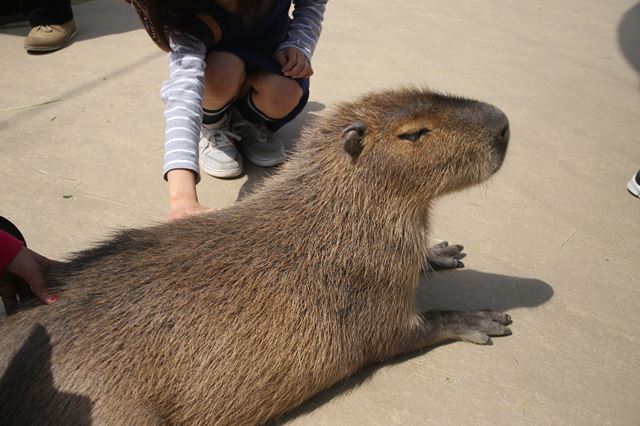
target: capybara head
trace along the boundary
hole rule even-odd
[[[405,194],[423,195],[428,198],[467,187],[485,180],[500,168],[506,152],[509,136],[509,123],[504,113],[492,106],[478,101],[444,95],[427,90],[401,89],[367,95],[357,101],[339,106],[330,121],[336,124],[332,132],[342,132],[342,155],[351,162],[351,166],[368,175],[367,181],[377,175],[380,189],[386,191],[401,191]]]

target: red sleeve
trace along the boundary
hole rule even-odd
[[[19,240],[15,238],[11,235],[3,231],[0,231],[0,272],[3,272],[8,265],[22,248],[24,244]]]

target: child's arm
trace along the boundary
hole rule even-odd
[[[181,169],[173,169],[168,172],[167,177],[169,188],[169,200],[170,204],[169,219],[174,220],[180,219],[192,215],[213,211],[215,210],[200,205],[198,201],[196,189],[196,176],[191,170]]]
[[[0,230],[0,273],[4,272],[6,268],[12,261],[18,253],[23,247],[23,243],[19,240],[8,233]]]
[[[282,73],[286,76],[292,78],[308,78],[313,74],[313,70],[311,66],[311,56],[314,50],[321,32],[324,13],[326,6],[327,0],[294,0],[294,4],[293,19],[290,23],[286,39],[279,47],[274,56],[282,66]]]
[[[170,219],[178,219],[191,214],[201,213],[210,210],[198,204],[196,184],[199,180],[198,149],[202,109],[201,108],[204,85],[205,57],[206,50],[203,43],[194,38],[186,36],[172,41],[172,51],[169,55],[169,78],[164,82],[161,93],[165,106],[165,142],[164,175],[169,184]]]
[[[278,50],[290,47],[296,48],[303,52],[307,60],[310,62],[314,50],[320,36],[326,5],[328,0],[293,0],[294,5],[293,18],[290,23],[287,35],[287,39],[279,46]]]

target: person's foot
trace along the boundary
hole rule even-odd
[[[231,120],[231,128],[234,133],[238,134],[241,138],[240,146],[248,160],[255,165],[262,167],[270,167],[282,164],[286,158],[283,141],[262,123],[257,124],[249,122],[238,111],[234,111]]]
[[[627,185],[628,191],[633,195],[637,197],[640,197],[640,169],[630,180]]]
[[[232,132],[229,128],[229,115],[227,113],[219,122],[208,125],[203,124],[201,128],[200,151],[200,158],[202,167],[206,174],[216,177],[223,178],[236,177],[242,173],[242,158],[238,152],[233,140],[240,140],[240,136]]]
[[[77,33],[75,22],[72,18],[70,21],[60,25],[41,25],[33,27],[26,38],[24,44],[25,49],[29,52],[45,52],[54,51],[62,48],[68,44],[73,39]]]

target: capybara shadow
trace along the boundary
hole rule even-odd
[[[6,371],[34,324],[43,324],[51,338],[51,348],[34,346],[20,358],[46,359],[50,353],[51,372],[28,369],[28,363],[18,363],[13,377],[21,377],[30,393],[43,402],[55,401],[56,388],[37,385],[47,379],[59,389],[91,399],[91,421],[105,425],[138,424],[242,425],[267,423],[365,367],[454,340],[490,345],[492,336],[510,336],[511,317],[502,311],[456,311],[418,310],[414,304],[416,286],[429,257],[429,213],[432,204],[443,195],[486,181],[499,170],[505,157],[510,134],[507,116],[489,104],[421,89],[408,88],[368,94],[355,101],[338,105],[306,130],[289,161],[248,196],[229,208],[149,228],[124,230],[51,271],[47,283],[62,295],[55,305],[21,312],[0,323],[0,333],[8,343],[0,347],[0,371]],[[21,412],[21,421],[39,425],[49,421],[40,411],[28,410],[28,403],[17,399],[14,406],[0,408],[0,419]],[[57,410],[59,424],[73,424],[76,412]],[[442,256],[448,250],[439,246],[437,265],[457,265]],[[12,391],[4,386],[0,391],[0,402]]]
[[[416,292],[416,306],[418,310],[441,309],[467,310],[490,309],[502,311],[523,307],[536,307],[550,300],[554,294],[553,288],[548,284],[538,279],[515,277],[489,273],[468,269],[454,271],[430,273],[422,276]]]
[[[41,420],[40,425],[59,425],[62,418],[73,418],[73,425],[82,426],[91,425],[91,402],[89,398],[71,393],[61,392],[56,389],[52,374],[51,355],[52,349],[51,340],[45,327],[39,324],[34,326],[27,338],[8,363],[0,380],[0,405],[8,408],[1,410],[3,414],[1,421],[2,425],[33,425],[27,419],[32,418],[30,412],[38,412]],[[30,377],[37,378],[37,382],[30,382]]]

